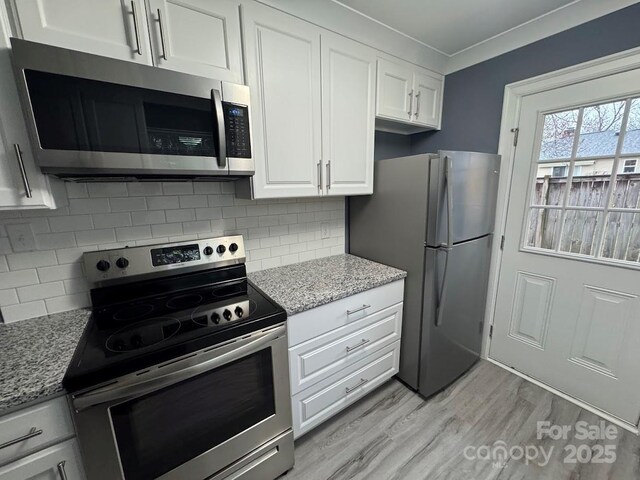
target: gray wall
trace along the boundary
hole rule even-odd
[[[411,155],[412,151],[412,138],[408,135],[403,135],[377,131],[375,133],[375,138],[374,159],[379,160],[403,156]]]
[[[608,15],[457,72],[446,76],[443,112],[442,131],[413,135],[411,139],[413,153],[433,152],[442,149],[464,150],[497,153],[504,91],[505,85],[621,51],[640,46],[640,2]]]

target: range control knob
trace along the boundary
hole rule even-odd
[[[239,306],[238,305],[235,309],[235,313],[238,318],[242,318],[244,313],[242,308]]]
[[[216,249],[217,253],[220,254],[224,254],[226,250],[226,247],[223,245],[218,245],[218,247]]]
[[[225,309],[223,313],[223,318],[224,316],[225,320],[230,321],[232,317],[232,312],[227,309]]]
[[[212,319],[213,323],[218,324],[220,323],[220,317],[219,313],[215,312],[211,315],[211,321]]]
[[[111,265],[110,264],[107,260],[101,260],[97,262],[96,267],[99,271],[105,272],[109,269]]]
[[[235,253],[238,249],[238,245],[236,243],[232,243],[231,245],[230,243],[229,250],[230,252]]]
[[[116,266],[122,269],[127,268],[129,264],[129,260],[123,257],[121,257],[116,260]]]
[[[213,254],[213,250],[212,247],[208,246],[206,247],[205,247],[203,251],[204,255],[209,256]]]

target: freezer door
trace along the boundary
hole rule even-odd
[[[429,396],[444,388],[471,367],[479,357],[481,348],[482,334],[490,259],[492,235],[456,245],[451,250],[427,248],[425,258],[425,287],[419,382],[419,390],[422,395]]]
[[[493,232],[500,166],[500,156],[496,155],[470,152],[441,151],[437,156],[432,157],[430,167],[428,224],[427,229],[427,245],[436,247],[448,242],[448,204],[451,203],[452,235],[452,242],[456,243],[476,238]]]

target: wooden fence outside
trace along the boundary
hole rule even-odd
[[[565,232],[560,242],[560,251],[595,256],[596,244],[603,224],[605,229],[602,257],[635,262],[640,262],[640,213],[610,213],[606,226],[602,212],[585,210],[567,210],[565,221]],[[529,220],[528,245],[549,249],[553,249],[560,231],[561,211],[552,209],[532,209]],[[610,180],[609,176],[574,177],[569,194],[569,206],[603,207],[605,202]],[[617,178],[614,193],[613,206],[618,208],[640,209],[640,174],[620,174]],[[535,191],[535,205],[562,205],[567,178],[557,178],[546,176],[537,180]]]

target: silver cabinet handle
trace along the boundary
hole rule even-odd
[[[411,117],[413,112],[413,97],[414,93],[413,88],[408,95],[409,97],[410,107],[408,112],[409,117]]]
[[[348,353],[355,350],[360,348],[370,343],[370,340],[368,339],[362,339],[362,341],[355,345],[350,347],[348,345],[346,348],[346,352]]]
[[[131,6],[133,18],[134,26],[134,32],[135,36],[136,46],[137,47],[136,52],[138,55],[142,55],[140,39],[139,30],[138,18],[137,13],[137,8],[134,0],[131,1]]]
[[[22,153],[20,149],[19,144],[14,144],[14,148],[18,162],[19,167],[24,186],[25,192],[27,198],[32,198],[32,193],[23,160]]]
[[[371,305],[369,305],[363,304],[363,306],[357,309],[353,310],[347,310],[347,315],[351,315],[352,314],[357,313],[371,307]]]
[[[161,10],[157,8],[157,15],[160,33],[161,46],[162,50],[162,57],[166,62],[167,58],[167,52],[166,48],[164,32],[161,14]]]
[[[61,480],[68,480],[67,477],[66,473],[65,468],[66,461],[62,460],[64,461],[59,462],[57,465],[58,472]]]
[[[0,450],[22,442],[40,435],[43,433],[43,429],[36,429],[36,427],[32,427],[28,433],[22,436],[4,443],[0,444]]]
[[[331,169],[331,164],[330,160],[328,160],[326,166],[326,187],[328,191],[331,187],[331,181],[330,177]]]
[[[319,192],[322,188],[322,172],[321,163],[320,159],[317,163],[317,186]]]
[[[347,395],[351,393],[359,388],[365,384],[368,383],[369,380],[364,378],[361,378],[360,382],[352,387],[347,387],[346,386],[345,391]]]
[[[418,118],[420,109],[420,91],[418,91],[415,96],[416,100],[416,106],[415,117]]]

